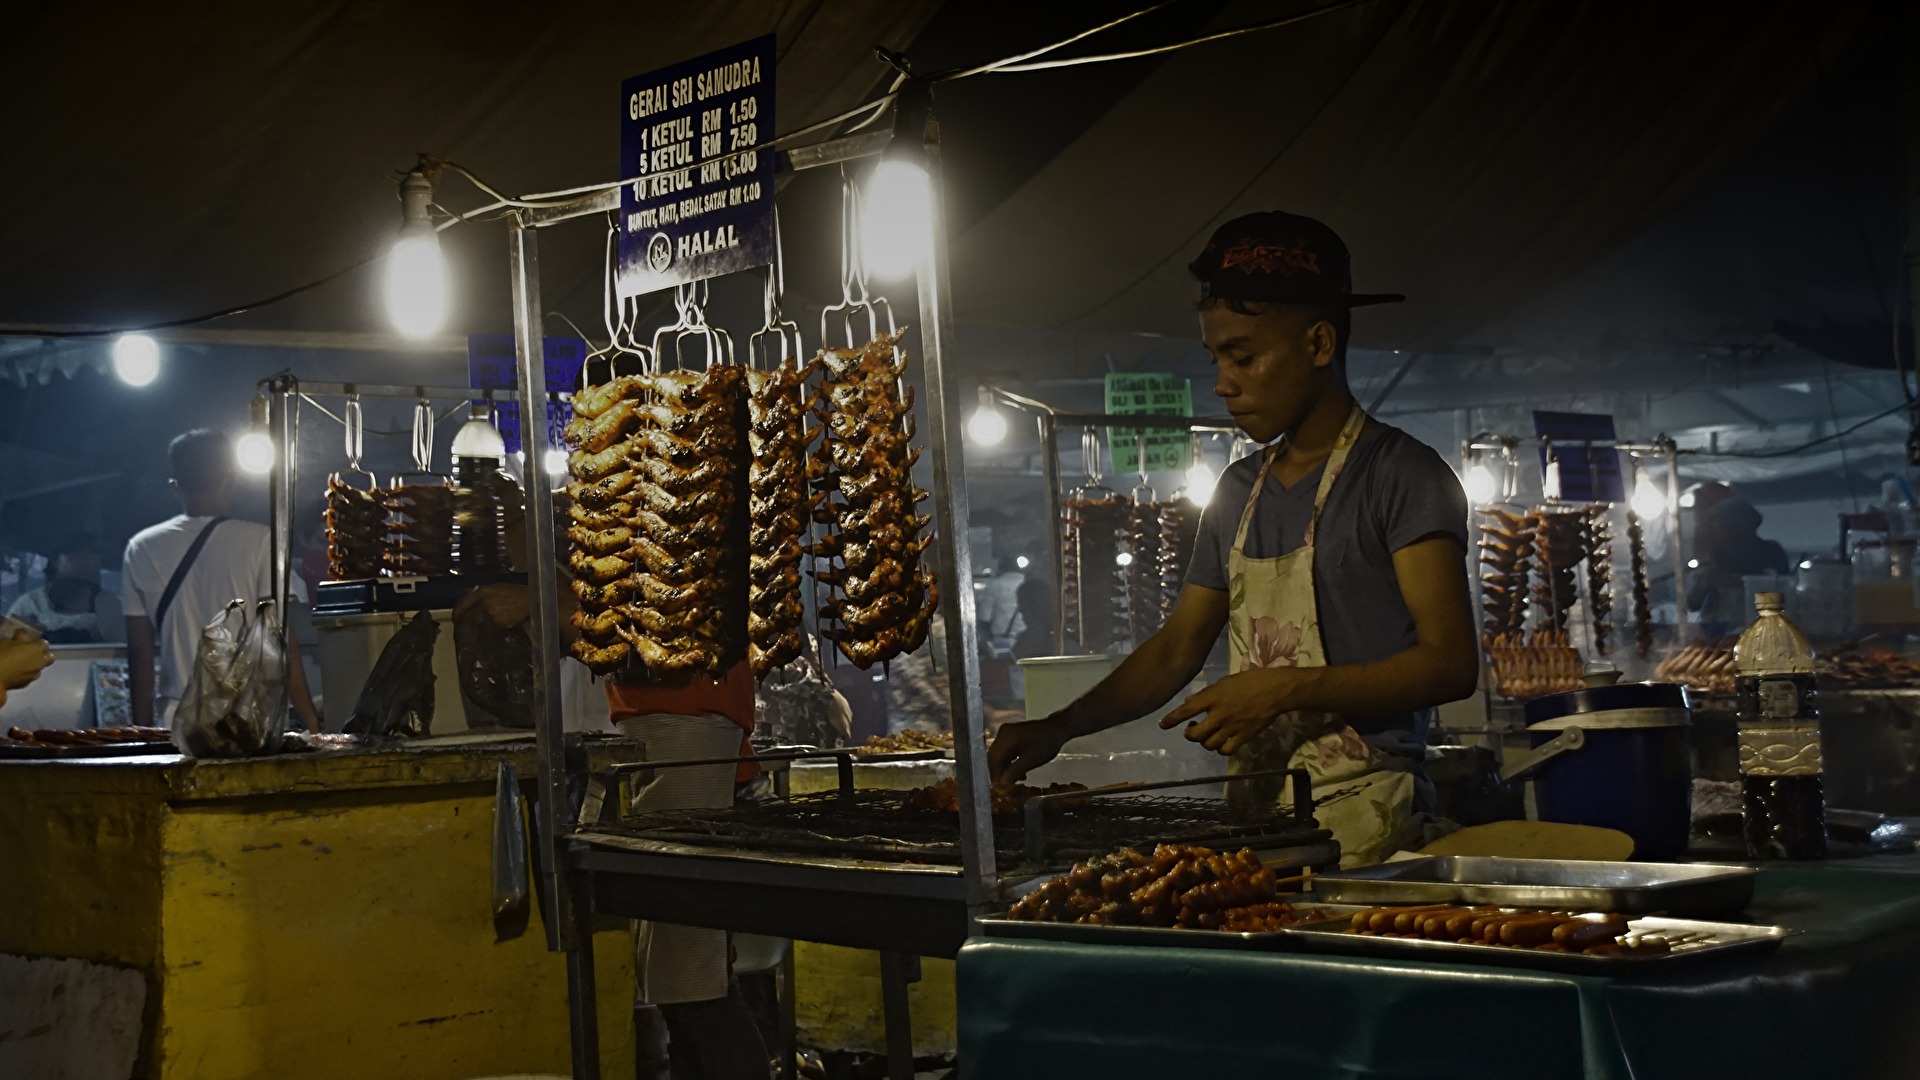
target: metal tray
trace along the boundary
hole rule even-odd
[[[1354,904],[1445,903],[1648,914],[1659,913],[1679,917],[1727,916],[1739,913],[1751,902],[1756,871],[1749,867],[1712,864],[1670,864],[1451,856],[1431,856],[1360,869],[1330,872],[1312,878],[1312,890],[1319,900]]]
[[[1240,932],[1201,929],[1100,925],[1048,922],[993,917],[976,920],[982,934],[989,937],[1110,945],[1257,950],[1273,950],[1293,947],[1284,931]],[[1346,925],[1346,918],[1366,906],[1312,903],[1302,895],[1281,898],[1288,902],[1312,907],[1342,918],[1331,920],[1330,925]]]
[[[1288,946],[1315,953],[1485,964],[1595,974],[1665,971],[1678,964],[1761,953],[1775,949],[1787,937],[1800,932],[1782,927],[1642,916],[1629,922],[1629,932],[1674,935],[1706,933],[1709,939],[1681,944],[1665,954],[1615,957],[1581,954],[1543,952],[1535,949],[1408,938],[1390,938],[1346,933],[1351,920],[1335,919],[1290,927],[1279,932]]]
[[[179,752],[170,741],[147,742],[94,745],[73,745],[51,744],[31,745],[24,743],[0,743],[0,759],[27,760],[93,758],[174,754]]]

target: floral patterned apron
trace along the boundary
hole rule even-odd
[[[1302,768],[1312,777],[1316,818],[1341,844],[1343,867],[1377,863],[1409,818],[1414,791],[1414,775],[1402,768],[1385,767],[1385,758],[1337,714],[1303,711],[1284,714],[1230,758],[1229,773]],[[1240,520],[1228,557],[1230,673],[1274,667],[1317,667],[1326,665],[1313,578],[1314,540],[1322,509],[1367,418],[1357,404],[1349,415],[1323,471],[1302,545],[1287,554],[1272,558],[1253,558],[1244,553],[1247,535],[1279,448],[1270,448]],[[1282,777],[1227,784],[1228,803],[1243,808],[1292,805]]]

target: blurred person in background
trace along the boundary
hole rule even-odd
[[[1006,656],[1027,627],[1020,605],[1020,590],[1027,577],[1023,567],[1024,557],[1007,554],[1001,556],[991,577],[986,578],[977,598],[977,618],[983,643],[989,647],[991,656]]]
[[[193,666],[202,629],[235,599],[261,599],[273,596],[271,534],[267,526],[228,518],[234,496],[234,451],[225,434],[200,428],[177,436],[169,445],[170,487],[185,512],[140,532],[127,543],[123,567],[124,601],[133,723],[138,726],[169,726]],[[309,732],[320,728],[294,636],[284,636],[288,663],[288,693],[293,708]],[[303,587],[296,577],[290,584],[290,599]]]
[[[49,644],[69,644],[123,640],[125,624],[119,597],[101,587],[101,554],[98,540],[82,533],[65,539],[50,553],[45,584],[18,597],[6,613],[40,630]]]
[[[1730,495],[1718,499],[1702,513],[1698,502],[1695,507],[1701,526],[1696,537],[1697,567],[1688,582],[1688,607],[1699,613],[1701,632],[1710,637],[1726,637],[1738,632],[1752,617],[1744,577],[1755,575],[1788,575],[1792,565],[1780,543],[1759,536],[1758,530],[1765,517],[1748,500]]]

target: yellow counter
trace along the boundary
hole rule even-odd
[[[0,761],[0,960],[60,987],[23,1006],[0,991],[0,1009],[30,1010],[43,1022],[21,1029],[0,1020],[0,1061],[64,1060],[106,1051],[100,1034],[138,1017],[136,1077],[158,1080],[455,1080],[503,1074],[569,1072],[564,956],[548,953],[539,913],[518,940],[494,942],[489,871],[496,763],[510,759],[524,782],[534,777],[533,751],[480,747],[327,753],[235,761],[191,761],[174,756],[56,761]],[[619,930],[595,938],[603,1068],[608,1076],[632,1076],[630,937]],[[135,989],[113,1017],[112,992],[89,994],[116,980]],[[70,987],[89,1004],[62,1009],[61,994]]]

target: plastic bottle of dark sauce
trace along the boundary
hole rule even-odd
[[[1735,651],[1738,696],[1739,762],[1742,784],[1745,839],[1749,857],[1756,859],[1820,859],[1828,854],[1817,690],[1813,651],[1805,635],[1782,614],[1782,594],[1764,592],[1754,596],[1758,618],[1739,638]]]

